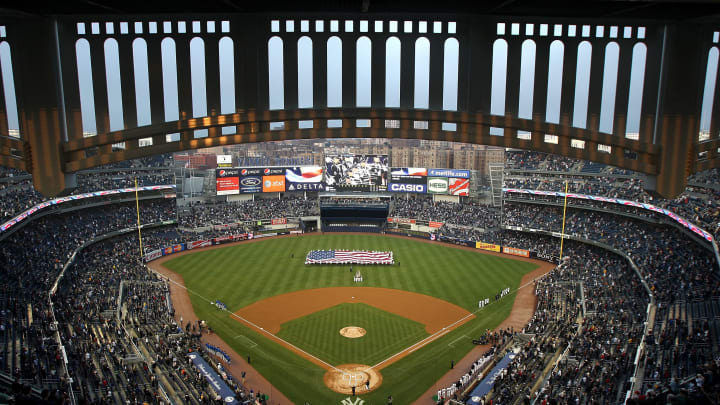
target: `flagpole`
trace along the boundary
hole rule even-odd
[[[567,199],[568,186],[568,182],[566,179],[565,186],[565,193],[563,211],[562,227],[561,236],[560,252],[559,257],[559,261],[563,260],[562,259],[565,233],[564,234],[565,228],[566,217]]]
[[[136,200],[137,222],[137,226],[139,242],[140,250],[140,258],[142,262],[144,255],[142,242],[141,231],[141,225],[140,218],[139,203],[138,190],[137,177],[135,177],[135,194]]]

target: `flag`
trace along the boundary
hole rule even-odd
[[[314,250],[309,252],[306,258],[305,264],[390,264],[394,264],[393,252],[361,251],[337,250]]]

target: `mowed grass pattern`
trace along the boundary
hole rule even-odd
[[[164,265],[183,276],[197,316],[208,321],[214,331],[242,357],[252,356],[252,365],[295,403],[339,404],[344,397],[327,389],[323,383],[324,369],[276,344],[207,302],[218,299],[226,303],[231,312],[264,298],[303,289],[343,286],[357,286],[348,266],[305,266],[304,261],[307,252],[313,249],[392,250],[398,263],[392,266],[355,266],[353,270],[360,269],[364,278],[363,286],[394,288],[430,295],[458,305],[472,312],[477,311],[477,302],[483,298],[491,298],[491,304],[476,314],[476,318],[382,370],[383,384],[379,389],[363,396],[366,403],[381,403],[392,393],[396,405],[413,402],[448,370],[451,359],[457,361],[474,347],[471,340],[479,336],[487,328],[493,329],[509,315],[522,275],[537,268],[536,264],[485,254],[481,251],[457,249],[446,244],[368,234],[311,234],[300,236],[269,239],[248,243],[242,243],[220,249],[202,251],[171,259]],[[497,302],[492,302],[495,294],[509,286],[513,292]]]
[[[344,303],[283,324],[277,336],[334,365],[356,363],[372,366],[428,336],[423,324],[408,319],[373,307],[363,303]],[[359,338],[348,338],[341,335],[339,330],[347,326],[357,326],[366,329],[367,334]]]
[[[481,298],[491,297],[504,288],[516,285],[520,277],[537,265],[507,258],[482,254],[476,251],[453,249],[441,243],[430,244],[414,240],[373,235],[330,235],[310,234],[312,235],[262,240],[219,249],[203,251],[167,261],[166,266],[182,275],[187,286],[209,299],[223,301],[233,311],[264,298],[289,292],[314,288],[344,286],[358,286],[353,280],[354,271],[350,273],[348,265],[303,265],[307,252],[314,249],[346,249],[393,250],[397,265],[389,266],[378,265],[354,266],[354,270],[360,269],[364,278],[363,286],[392,288],[430,295],[456,304],[472,312]]]

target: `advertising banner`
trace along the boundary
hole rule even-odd
[[[242,234],[234,235],[228,235],[217,237],[212,239],[213,244],[219,244],[228,242],[233,241],[245,240],[248,238],[246,233]]]
[[[216,169],[216,178],[238,177],[239,175],[240,170],[236,168],[228,168],[226,169]]]
[[[327,191],[344,191],[348,190],[357,191],[383,191],[387,190],[388,176],[387,155],[326,155],[324,176]]]
[[[173,253],[180,252],[184,250],[184,244],[177,244],[172,246],[172,251]]]
[[[261,168],[240,168],[239,170],[239,174],[241,177],[250,176],[259,176],[263,174],[263,169]]]
[[[272,225],[276,225],[287,224],[287,218],[274,218],[270,221]]]
[[[280,175],[284,175],[285,173],[285,168],[283,167],[269,167],[267,168],[263,168],[262,174],[265,176]]]
[[[469,189],[470,181],[469,179],[455,178],[449,178],[449,194],[456,196],[469,196]]]
[[[420,193],[426,193],[427,189],[426,184],[419,184],[397,183],[390,183],[389,188],[389,192],[397,192]],[[424,181],[426,180],[422,179]]]
[[[286,191],[325,191],[325,186],[324,181],[323,168],[319,166],[305,166],[301,167],[285,168],[286,187]]]
[[[224,236],[222,236],[214,238],[212,240],[214,244],[219,244],[230,241],[232,238],[232,236],[228,235]]]
[[[411,184],[420,184],[425,185],[428,179],[424,176],[392,176],[390,183]]]
[[[408,218],[402,218],[388,217],[387,221],[391,223],[410,224],[415,224],[417,220]]]
[[[390,169],[390,183],[388,190],[392,192],[427,193],[427,168],[418,168],[398,167]]]
[[[212,241],[210,240],[202,240],[198,241],[194,241],[186,243],[186,247],[188,250],[198,248],[210,246],[212,245]]]
[[[440,228],[442,227],[444,223],[443,222],[429,221],[428,224],[429,227],[434,228]]]
[[[244,176],[239,178],[239,193],[258,193],[262,192],[262,178],[259,176]]]
[[[238,177],[223,177],[225,178],[217,177],[216,180],[216,191],[217,195],[231,195],[240,193],[240,188],[239,186],[240,182]]]
[[[263,176],[262,183],[262,192],[285,192],[285,175],[271,175],[269,176]]]
[[[530,252],[527,250],[509,247],[503,247],[503,253],[505,253],[511,255],[525,257],[530,257]]]
[[[470,179],[470,170],[450,169],[428,169],[428,176],[435,177],[461,178],[466,179]]]
[[[430,194],[447,194],[449,189],[449,183],[448,178],[440,177],[428,177],[427,184],[427,192]]]
[[[486,243],[482,242],[476,242],[476,248],[479,249],[497,252],[501,252],[501,248],[499,245]]]
[[[148,262],[149,262],[158,258],[162,256],[162,252],[160,249],[149,252],[145,256],[145,261]]]
[[[405,168],[399,167],[391,168],[391,177],[414,176],[418,176],[427,177],[428,173],[427,168],[411,168],[407,167]]]

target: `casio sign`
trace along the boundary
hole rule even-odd
[[[406,184],[390,183],[390,191],[401,192],[409,192],[424,193],[425,189],[424,185],[416,184]]]
[[[243,178],[240,183],[243,186],[247,186],[249,187],[256,186],[260,185],[261,181],[261,180],[257,178],[250,177],[248,178]]]

